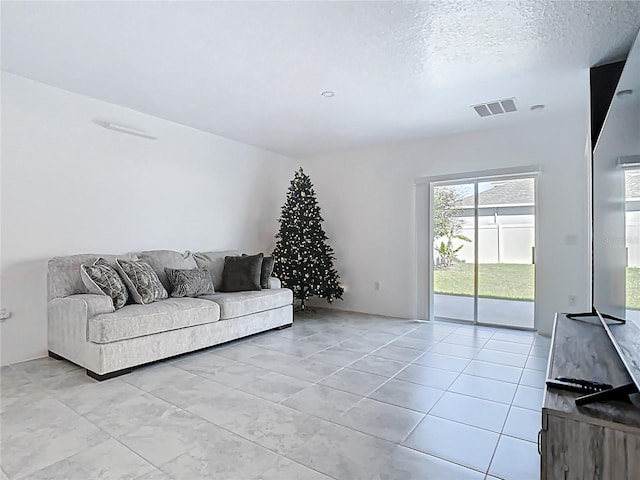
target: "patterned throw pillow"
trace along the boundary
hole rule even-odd
[[[122,308],[126,303],[128,299],[128,294],[127,289],[116,269],[103,258],[99,258],[91,265],[81,265],[81,277],[83,282],[89,293],[104,295],[111,297],[115,309]]]
[[[210,295],[215,293],[214,286],[211,275],[207,268],[183,269],[173,269],[166,266],[164,269],[172,288],[171,297],[196,297],[202,295]]]
[[[116,259],[116,269],[121,276],[135,302],[139,304],[148,304],[155,301],[168,298],[168,294],[157,275],[149,264],[141,261],[129,261],[120,259]]]

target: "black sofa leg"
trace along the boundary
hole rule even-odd
[[[293,324],[291,323],[292,324],[288,324],[276,327],[275,330],[281,330],[292,327]]]
[[[48,351],[48,356],[56,360],[64,360],[64,358],[51,351]]]
[[[110,379],[124,375],[129,373],[133,370],[130,368],[120,370],[111,372],[101,375],[91,371],[87,369],[86,374],[90,377],[98,381],[102,381]]]

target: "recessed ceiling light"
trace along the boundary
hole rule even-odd
[[[624,90],[618,91],[616,95],[619,97],[628,96],[632,94],[634,90],[630,89],[626,89]]]
[[[545,109],[545,105],[541,104],[537,104],[539,105],[534,105],[530,107],[530,110],[533,112],[540,112]]]
[[[326,98],[330,98],[335,96],[335,92],[331,91],[325,91],[321,93],[322,96]]]

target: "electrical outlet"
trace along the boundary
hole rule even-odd
[[[577,304],[577,296],[575,295],[569,295],[568,300],[568,305],[571,306],[576,306]]]
[[[381,288],[381,282],[379,281],[374,281],[373,286],[375,291],[376,290],[380,290]]]

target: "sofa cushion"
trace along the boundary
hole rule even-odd
[[[193,269],[199,267],[190,251],[182,253],[170,250],[153,250],[151,251],[143,251],[138,254],[139,259],[148,263],[156,273],[166,290],[170,293],[171,289],[170,284],[164,269],[166,267],[174,269]]]
[[[196,297],[202,295],[210,295],[215,293],[213,282],[211,275],[206,267],[185,270],[181,269],[172,269],[165,266],[165,270],[171,286],[171,297]]]
[[[233,292],[261,290],[260,278],[263,259],[263,253],[256,254],[258,255],[232,256],[227,256],[225,260],[222,283],[220,290],[226,292]]]
[[[116,269],[122,278],[135,302],[139,304],[148,304],[160,300],[168,298],[168,294],[154,271],[149,264],[143,261],[131,261],[116,259],[115,263]]]
[[[229,250],[230,251],[208,252],[199,252],[192,254],[199,268],[206,267],[209,271],[213,280],[215,289],[219,290],[222,285],[222,279],[225,260],[226,256],[234,256],[239,254],[239,251]]]
[[[146,305],[136,304],[128,305],[112,313],[101,314],[96,316],[88,321],[88,336],[90,341],[96,343],[110,343],[157,333],[209,323],[219,320],[220,307],[216,303],[204,300],[191,298],[172,298]]]
[[[293,303],[293,294],[291,290],[282,288],[280,289],[275,289],[255,291],[231,292],[227,293],[223,292],[219,292],[213,295],[209,295],[198,297],[200,299],[205,299],[217,303],[220,307],[220,319],[224,320],[269,310],[289,305]]]
[[[122,279],[114,267],[103,258],[99,258],[90,265],[81,264],[81,277],[88,292],[92,294],[105,295],[111,298],[115,309],[121,308],[126,304],[129,297],[127,288]]]

